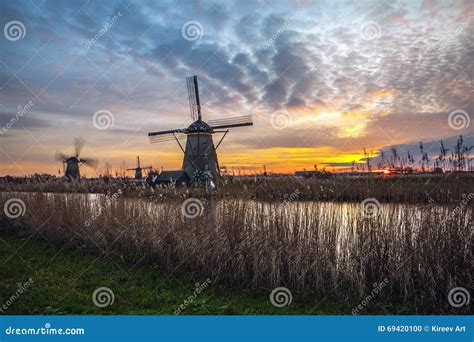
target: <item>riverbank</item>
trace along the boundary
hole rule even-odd
[[[115,314],[164,315],[278,315],[309,314],[313,315],[350,314],[353,307],[322,301],[294,292],[291,304],[280,308],[273,306],[269,298],[271,291],[266,289],[248,290],[233,290],[203,278],[192,278],[186,275],[185,269],[178,268],[172,273],[166,272],[144,261],[132,262],[105,250],[99,255],[88,254],[81,250],[67,245],[59,247],[54,244],[37,240],[42,239],[40,235],[20,238],[14,235],[2,233],[0,239],[0,308],[10,301],[10,305],[0,311],[0,315],[34,314],[39,315],[85,314],[89,315]],[[112,291],[114,298],[113,304],[100,308],[93,303],[93,295],[95,290],[106,287]],[[381,305],[373,301],[361,314],[383,314],[401,309],[400,314],[410,314],[412,310]],[[15,298],[18,290],[22,285],[24,291]]]

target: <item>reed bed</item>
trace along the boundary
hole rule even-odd
[[[333,300],[342,305],[350,305],[363,299],[377,283],[388,280],[388,284],[378,293],[377,302],[407,304],[423,312],[449,308],[446,298],[448,291],[455,286],[467,286],[473,283],[473,210],[467,206],[434,206],[382,205],[376,216],[370,219],[364,218],[357,204],[306,202],[282,203],[235,200],[203,201],[202,214],[194,218],[183,217],[181,201],[166,201],[159,203],[136,199],[119,198],[111,200],[102,195],[23,193],[15,193],[14,197],[23,199],[26,209],[24,216],[14,219],[2,218],[0,229],[24,235],[32,235],[65,246],[82,248],[93,253],[117,254],[139,260],[143,259],[171,272],[180,267],[197,276],[209,277],[226,286],[237,288],[273,288],[286,285],[293,293],[311,294],[317,300]],[[11,193],[0,193],[0,204],[13,197]]]
[[[155,198],[166,200],[173,199],[182,200],[188,197],[196,197],[206,199],[255,199],[269,201],[300,200],[349,202],[359,202],[367,198],[377,198],[380,202],[391,203],[442,203],[446,204],[459,202],[465,195],[474,191],[473,173],[465,173],[430,174],[406,176],[388,176],[335,177],[326,179],[294,177],[289,176],[279,177],[265,177],[238,180],[224,179],[217,190],[196,189],[183,187],[145,187],[143,183],[127,179],[110,178],[106,181],[99,179],[83,179],[78,182],[68,182],[58,179],[43,181],[33,181],[28,179],[19,181],[0,182],[0,191],[60,192],[65,193],[113,193],[120,189],[125,197]]]

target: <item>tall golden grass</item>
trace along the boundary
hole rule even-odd
[[[358,204],[307,202],[282,203],[235,200],[204,201],[202,215],[192,218],[183,217],[181,201],[172,200],[159,203],[144,200],[120,198],[106,201],[105,196],[75,194],[1,193],[1,206],[8,198],[19,197],[26,203],[26,213],[20,218],[11,220],[2,215],[1,229],[45,239],[63,245],[82,248],[93,253],[114,253],[138,259],[144,258],[166,270],[173,271],[180,266],[193,274],[213,278],[225,285],[240,288],[272,288],[284,285],[293,291],[313,295],[317,301],[324,299],[345,303],[355,303],[371,291],[373,284],[388,279],[389,283],[381,292],[377,300],[388,303],[408,303],[421,311],[436,308],[449,308],[446,298],[448,291],[455,286],[466,286],[473,282],[473,212],[470,206],[453,206],[413,205],[382,205],[373,219],[364,218]]]

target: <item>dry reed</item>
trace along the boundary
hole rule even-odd
[[[465,205],[455,211],[447,207],[434,206],[382,205],[376,217],[369,219],[363,217],[357,204],[307,202],[283,203],[234,200],[204,201],[203,214],[193,219],[182,216],[181,202],[171,201],[156,203],[144,200],[121,198],[107,202],[104,195],[20,193],[1,193],[1,206],[8,198],[17,197],[24,201],[27,209],[24,216],[15,220],[2,217],[1,228],[21,234],[33,234],[60,245],[77,246],[98,253],[118,253],[139,259],[145,256],[152,262],[171,272],[181,265],[196,275],[218,278],[220,282],[229,286],[248,288],[286,286],[296,292],[310,293],[318,299],[328,298],[343,303],[354,303],[369,292],[374,284],[388,278],[389,284],[381,291],[379,300],[391,303],[409,303],[418,308],[447,307],[446,295],[452,287],[472,283],[473,231],[473,210]]]
[[[180,187],[166,187],[146,188],[140,183],[129,180],[111,178],[106,182],[99,179],[90,180],[84,179],[79,182],[67,182],[59,180],[40,182],[42,181],[8,182],[0,183],[0,191],[16,191],[82,193],[113,193],[120,189],[125,197],[136,197],[157,198],[165,200],[192,197],[211,199],[254,199],[270,201],[283,201],[289,197],[293,199],[318,201],[359,202],[367,198],[377,198],[380,202],[393,203],[458,203],[466,193],[474,192],[473,173],[448,173],[439,175],[429,174],[423,175],[382,177],[378,176],[344,177],[337,177],[325,179],[294,177],[262,177],[253,179],[233,180],[224,180],[218,191]]]

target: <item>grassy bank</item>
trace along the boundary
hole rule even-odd
[[[130,262],[106,252],[100,255],[90,255],[69,246],[61,248],[51,243],[37,241],[40,236],[24,238],[8,234],[0,234],[0,307],[15,294],[20,284],[32,279],[32,284],[4,311],[0,315],[34,314],[144,314],[173,315],[178,307],[195,292],[196,282],[202,283],[206,279],[189,277],[182,268],[177,268],[173,273],[165,272],[144,262]],[[293,292],[293,301],[289,306],[281,308],[274,307],[269,300],[270,291],[265,289],[247,290],[231,290],[223,287],[217,283],[211,283],[179,314],[192,315],[224,314],[228,315],[283,314],[350,314],[352,307],[321,301]],[[92,300],[93,291],[100,287],[107,287],[114,291],[115,300],[112,305],[102,308],[95,306]],[[402,308],[395,308],[374,302],[361,313],[383,314],[387,311],[394,312]],[[399,313],[412,313],[409,309],[404,308]]]

